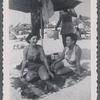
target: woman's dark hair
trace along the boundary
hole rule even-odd
[[[33,36],[37,36],[39,41],[40,38],[37,34],[29,33],[27,37],[26,36],[26,40],[29,44],[31,42],[29,41]]]
[[[74,33],[70,33],[66,35],[66,37],[70,37],[72,41],[73,39],[75,41],[74,44],[76,44],[78,38],[76,34]]]

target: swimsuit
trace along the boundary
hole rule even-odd
[[[35,55],[30,55],[27,53],[28,66],[28,70],[31,71],[36,71],[37,72],[42,64],[42,61],[40,59],[40,54],[37,49],[37,53],[33,54]],[[29,50],[28,49],[28,51],[29,51]]]
[[[65,35],[69,33],[72,33],[74,29],[73,26],[72,20],[72,16],[69,14],[64,12],[60,12],[61,17],[62,21],[61,31],[61,35]]]
[[[68,59],[73,62],[77,61],[76,60],[76,56],[75,51],[76,46],[74,46],[72,53],[71,51],[69,55],[68,51],[69,53],[69,48],[68,47],[64,47],[66,48],[65,53],[65,55],[64,60],[62,60],[65,67],[68,67],[74,71],[75,70],[76,70],[75,66],[76,64],[75,63],[71,64],[65,59]]]

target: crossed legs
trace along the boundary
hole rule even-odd
[[[54,68],[56,76],[57,75],[62,75],[66,74],[73,71],[71,70],[73,69],[67,68],[69,67],[64,67],[64,65],[62,61],[60,62],[56,64],[55,64]]]
[[[37,78],[39,78],[48,86],[54,88],[55,91],[57,91],[59,87],[57,86],[53,83],[49,81],[50,76],[46,69],[44,65],[40,66],[40,67],[37,73],[33,71],[29,71],[26,76],[26,80],[29,82]]]

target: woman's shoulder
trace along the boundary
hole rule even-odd
[[[79,45],[77,44],[75,44],[75,48],[80,49],[81,49]]]
[[[29,45],[28,45],[24,47],[24,51],[25,50],[29,49]]]
[[[40,45],[37,45],[37,49],[39,50],[44,48]]]
[[[36,45],[38,48],[42,48],[42,46],[38,44]]]
[[[39,53],[43,51],[44,51],[42,46],[41,45],[37,45],[37,49]]]
[[[81,52],[82,50],[79,45],[76,44],[75,47],[75,51],[77,52]]]
[[[29,45],[27,45],[26,47],[25,45],[23,52],[27,52],[29,49]]]

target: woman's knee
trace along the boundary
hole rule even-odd
[[[31,77],[28,75],[26,75],[26,80],[29,81],[27,82],[32,81],[32,77]]]
[[[45,81],[49,79],[49,75],[44,75],[46,76],[42,76],[41,79],[41,80]]]
[[[46,66],[41,66],[41,67],[38,72],[39,76],[41,79],[42,80],[48,80],[49,79],[49,75],[45,67]]]
[[[26,76],[26,80],[28,81],[32,81],[33,79],[37,77],[37,74],[33,72],[28,72]]]
[[[58,72],[57,70],[55,74],[57,75],[61,75],[62,74],[60,70],[58,70]]]

